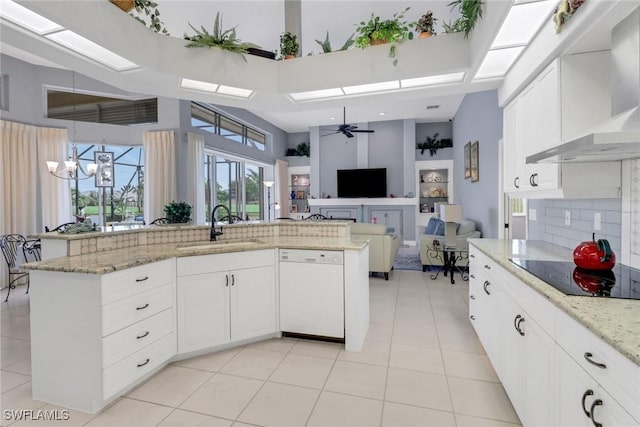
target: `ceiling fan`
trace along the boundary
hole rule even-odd
[[[358,126],[351,125],[346,123],[346,107],[343,107],[343,124],[339,126],[339,128],[334,131],[327,134],[320,136],[326,136],[334,134],[340,133],[344,134],[348,138],[352,138],[354,137],[353,133],[374,133],[374,130],[358,130]]]

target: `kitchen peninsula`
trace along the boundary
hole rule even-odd
[[[201,226],[168,226],[72,235],[42,234],[43,261],[26,265],[31,274],[31,321],[33,398],[87,412],[94,413],[159,370],[169,362],[281,335],[284,304],[280,263],[283,251],[302,250],[340,261],[339,292],[334,292],[328,301],[340,306],[340,333],[331,338],[344,339],[346,351],[361,351],[369,322],[368,242],[350,239],[350,221],[254,223],[225,225],[217,241],[209,242],[210,227]],[[310,322],[317,324],[326,321],[320,315]],[[311,314],[316,301],[302,301],[309,304]],[[309,278],[299,277],[300,286]]]

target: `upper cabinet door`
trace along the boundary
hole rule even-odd
[[[544,70],[536,80],[533,89],[533,121],[535,124],[535,131],[536,135],[533,143],[525,151],[525,157],[540,152],[557,145],[560,143],[560,122],[561,118],[560,107],[560,100],[561,96],[560,89],[558,62],[554,61],[551,65]]]
[[[504,146],[503,157],[504,183],[504,192],[513,192],[518,190],[520,185],[520,174],[521,164],[520,147],[521,143],[519,134],[520,129],[518,105],[519,101],[517,98],[504,108],[503,113],[503,142]]]

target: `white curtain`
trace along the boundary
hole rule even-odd
[[[187,138],[187,163],[188,167],[187,176],[187,201],[192,207],[192,219],[195,224],[202,224],[206,223],[205,212],[204,173],[204,137],[192,133],[188,133]]]
[[[275,217],[288,217],[290,210],[290,200],[288,182],[288,162],[278,159],[275,165],[275,177],[277,192],[276,200],[280,207],[279,213],[276,210]]]
[[[52,229],[63,223],[69,222],[74,219],[71,212],[71,196],[70,181],[53,177],[48,172],[46,160],[62,161],[68,158],[68,130],[53,128],[37,128],[37,166],[39,170],[39,177],[41,204],[40,210],[42,223],[41,228],[48,226]]]
[[[176,186],[176,162],[175,135],[174,131],[156,131],[152,132],[145,132],[143,136],[145,179],[144,177],[144,204],[145,220],[147,224],[157,218],[164,217],[164,206],[168,203],[176,199],[177,195]]]
[[[36,127],[18,123],[0,120],[0,235],[9,234],[19,234],[26,235],[41,231],[37,229],[36,213],[38,208],[36,195],[37,179]],[[0,279],[4,285],[6,278],[6,265],[3,258],[0,263]]]

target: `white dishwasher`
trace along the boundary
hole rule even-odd
[[[344,298],[343,251],[280,249],[279,254],[280,294],[280,331],[287,332],[344,339]]]

